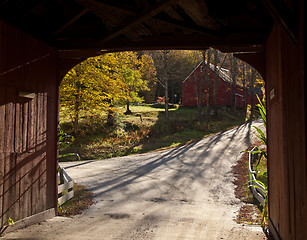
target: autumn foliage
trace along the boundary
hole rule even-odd
[[[90,58],[79,64],[69,71],[62,81],[61,88],[60,101],[61,109],[65,111],[66,115],[69,115],[74,126],[75,135],[78,131],[78,124],[80,116],[85,111],[90,114],[94,115],[98,112],[104,111],[110,114],[116,112],[115,104],[126,102],[128,107],[130,102],[141,102],[142,98],[139,97],[138,92],[142,90],[144,91],[148,90],[147,84],[155,79],[155,69],[152,60],[150,56],[143,57],[139,58],[135,52],[121,52],[119,53],[109,53],[99,56]]]

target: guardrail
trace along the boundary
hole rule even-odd
[[[61,205],[68,201],[70,199],[74,196],[74,192],[73,188],[74,184],[73,180],[67,173],[64,168],[59,167],[58,176],[60,184],[58,186],[58,204]]]
[[[258,160],[259,156],[259,153],[254,153],[259,150],[257,149],[259,148],[255,147],[249,152],[249,185],[254,196],[259,202],[262,206],[264,206],[266,195],[266,191],[264,187],[264,186],[257,182],[256,175],[256,171],[253,170],[253,166],[252,164],[253,162]]]

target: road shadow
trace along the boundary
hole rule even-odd
[[[202,185],[210,184],[211,178],[206,176],[209,169],[213,169],[213,166],[223,162],[225,157],[235,158],[236,152],[233,156],[232,152],[235,145],[237,149],[236,136],[242,133],[242,142],[250,142],[250,123],[239,126],[231,130],[215,134],[209,137],[186,145],[171,149],[154,153],[129,156],[130,159],[142,159],[143,164],[138,164],[134,165],[132,160],[125,166],[125,159],[121,168],[113,170],[121,173],[113,177],[103,175],[103,173],[98,173],[91,176],[94,180],[97,177],[104,178],[109,180],[94,183],[90,189],[95,192],[96,197],[102,198],[113,192],[120,192],[124,193],[124,198],[108,203],[108,206],[119,204],[134,198],[139,195],[143,195],[150,191],[155,187],[159,188],[159,184],[163,185],[167,185],[171,188],[175,188],[179,191],[183,192],[196,181]],[[150,184],[146,187],[140,188],[132,188],[128,191],[129,186],[144,181],[149,178],[152,179],[152,183],[157,185]],[[167,176],[167,180],[162,180],[154,174],[161,169],[171,172],[169,176]],[[229,181],[229,177],[223,176],[230,173],[220,170],[222,181]],[[217,148],[218,145],[221,145],[217,151],[215,150],[214,156],[210,156],[212,149]],[[219,175],[219,169],[215,172]],[[186,199],[190,198],[187,195]]]

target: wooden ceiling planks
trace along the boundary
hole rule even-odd
[[[101,49],[115,50],[122,49],[128,50],[137,46],[140,49],[148,49],[150,45],[154,49],[170,46],[179,47],[176,42],[179,36],[182,40],[178,45],[185,49],[189,48],[198,49],[202,46],[206,47],[216,45],[220,46],[259,45],[264,43],[271,28],[270,21],[274,22],[269,13],[262,2],[251,2],[247,0],[234,1],[212,0],[122,0],[115,1],[109,0],[63,0],[51,1],[41,0],[31,1],[22,0],[2,2],[0,9],[0,18],[16,26],[55,47],[60,50]],[[19,16],[14,16],[17,10]]]
[[[164,8],[168,7],[168,6],[172,5],[174,0],[162,0],[159,2],[142,12],[137,14],[131,18],[128,19],[123,23],[118,26],[107,34],[102,36],[98,39],[97,40],[97,44],[102,44],[114,39],[116,37],[124,33],[133,27],[138,25],[145,21],[146,20],[154,16],[164,10]]]
[[[77,15],[72,18],[66,23],[57,30],[56,29],[56,33],[55,31],[53,35],[54,35],[54,36],[61,32],[76,21],[90,10],[86,8],[82,10],[81,11],[81,12],[77,14]]]
[[[183,22],[184,20],[176,10],[171,6],[167,8],[165,8],[165,10],[166,14],[170,16],[169,17],[175,20]]]
[[[192,19],[198,26],[205,27],[209,29],[215,30],[219,30],[221,26],[219,24],[215,19],[211,17],[206,4],[204,1],[200,0],[196,0],[192,1],[188,0],[180,0],[178,3]]]
[[[123,23],[127,18],[132,17],[130,16],[134,14],[134,12],[126,10],[117,6],[111,5],[108,3],[99,2],[92,0],[87,1],[83,0],[78,0],[79,3],[88,8],[106,24],[107,28],[110,31],[117,26]],[[141,35],[149,35],[151,34],[150,30],[141,24],[136,27],[137,28],[133,28],[128,33],[128,31],[124,33],[128,38],[134,41],[139,41],[143,40],[138,36]]]

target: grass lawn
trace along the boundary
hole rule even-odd
[[[124,115],[125,108],[120,108],[121,114],[118,114],[118,119],[116,127],[106,125],[106,115],[102,113],[92,117],[84,113],[81,116],[79,127],[79,135],[75,136],[74,140],[60,146],[60,154],[74,152],[79,154],[82,160],[107,158],[147,152],[181,145],[200,139],[208,135],[229,129],[245,122],[245,114],[238,110],[233,110],[226,108],[218,110],[218,116],[205,123],[200,124],[196,122],[197,110],[194,108],[173,108],[169,110],[169,121],[165,121],[164,109],[155,107],[148,105],[141,105],[139,106],[131,106],[132,115]],[[72,124],[63,110],[60,113],[61,129],[68,134],[73,134]],[[70,160],[68,157],[59,159],[65,161]],[[77,160],[72,157],[71,160]]]

